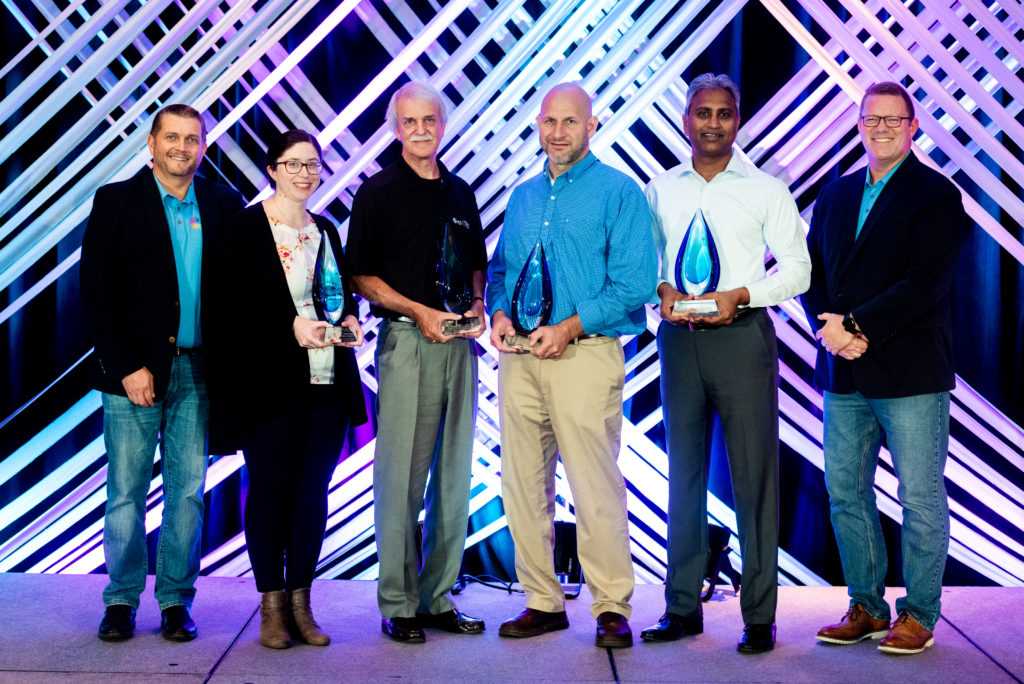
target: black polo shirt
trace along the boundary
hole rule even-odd
[[[466,182],[451,174],[439,161],[440,179],[420,178],[402,157],[364,182],[355,194],[349,223],[346,253],[352,275],[376,276],[403,296],[436,309],[444,310],[437,285],[436,268],[446,223],[451,225],[469,271],[487,270],[486,251],[478,209],[474,194]],[[377,316],[394,318],[397,313],[371,303],[371,311]]]

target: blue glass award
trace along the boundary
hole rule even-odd
[[[315,311],[319,319],[331,324],[325,329],[325,343],[331,344],[336,341],[355,342],[357,336],[349,327],[338,325],[343,315],[345,296],[342,275],[327,235],[321,231],[321,239],[315,263],[312,296]]]
[[[551,280],[543,246],[539,240],[530,254],[516,283],[511,303],[511,316],[513,325],[518,334],[526,336],[541,326],[547,325],[552,309],[553,301]]]
[[[717,248],[702,211],[698,209],[691,221],[682,241],[676,260],[675,273],[678,291],[697,296],[717,290],[721,267]],[[673,309],[675,313],[690,311],[690,315],[707,316],[716,316],[719,312],[716,300],[712,299],[702,300],[680,300],[675,302]]]
[[[470,309],[472,302],[471,277],[461,253],[452,224],[446,223],[436,269],[436,280],[441,300],[447,312],[461,315]],[[479,316],[465,317],[455,320],[447,319],[442,322],[442,335],[455,335],[477,329],[480,323]]]

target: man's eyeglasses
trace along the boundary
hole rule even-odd
[[[884,123],[887,128],[897,128],[901,126],[903,120],[912,120],[912,117],[906,116],[883,116],[868,115],[860,117],[860,119],[865,126],[869,128],[877,126],[880,121],[884,121]]]
[[[319,162],[309,162],[305,163],[295,160],[288,160],[274,163],[275,166],[284,165],[286,171],[290,174],[298,174],[304,166],[311,175],[318,175],[323,166],[323,164]]]

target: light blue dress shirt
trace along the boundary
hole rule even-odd
[[[554,325],[578,313],[585,333],[615,336],[640,333],[647,327],[644,306],[656,288],[657,259],[647,204],[638,184],[620,171],[601,163],[591,152],[552,182],[547,170],[515,187],[507,205],[503,229],[489,265],[488,307],[492,313],[502,310],[511,315],[511,301],[518,278],[534,246],[542,241],[552,282],[553,304],[549,325]]]
[[[855,239],[858,237],[869,214],[874,204],[887,183],[906,158],[906,155],[896,166],[874,184],[871,183],[871,178],[870,169],[866,169],[866,178],[861,200]]]
[[[198,205],[195,198],[194,183],[190,185],[184,200],[180,200],[164,188],[157,180],[172,243],[179,293],[180,315],[176,346],[189,348],[198,347],[202,344],[200,329],[200,300],[202,244],[202,227]]]

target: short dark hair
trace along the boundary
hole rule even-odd
[[[860,114],[863,115],[864,105],[868,97],[879,95],[887,95],[900,97],[903,100],[908,113],[911,118],[915,118],[915,107],[912,99],[904,87],[897,83],[893,82],[881,82],[871,85],[865,92],[860,104]]]
[[[155,136],[160,132],[162,119],[164,115],[170,115],[194,119],[199,121],[201,130],[201,143],[205,144],[207,133],[205,123],[199,111],[189,105],[183,104],[173,104],[160,109],[153,118],[151,128],[150,135]]]
[[[689,114],[691,103],[698,93],[703,90],[709,90],[720,89],[728,91],[734,100],[737,116],[739,113],[740,97],[739,88],[727,74],[714,74],[709,72],[698,76],[691,80],[689,84],[686,97],[685,114]]]
[[[266,153],[266,167],[272,167],[284,155],[286,151],[296,144],[305,143],[311,144],[317,152],[318,160],[322,162],[323,155],[321,146],[314,135],[304,130],[298,129],[293,129],[279,133],[268,145]],[[276,188],[276,182],[270,177],[271,186]]]

